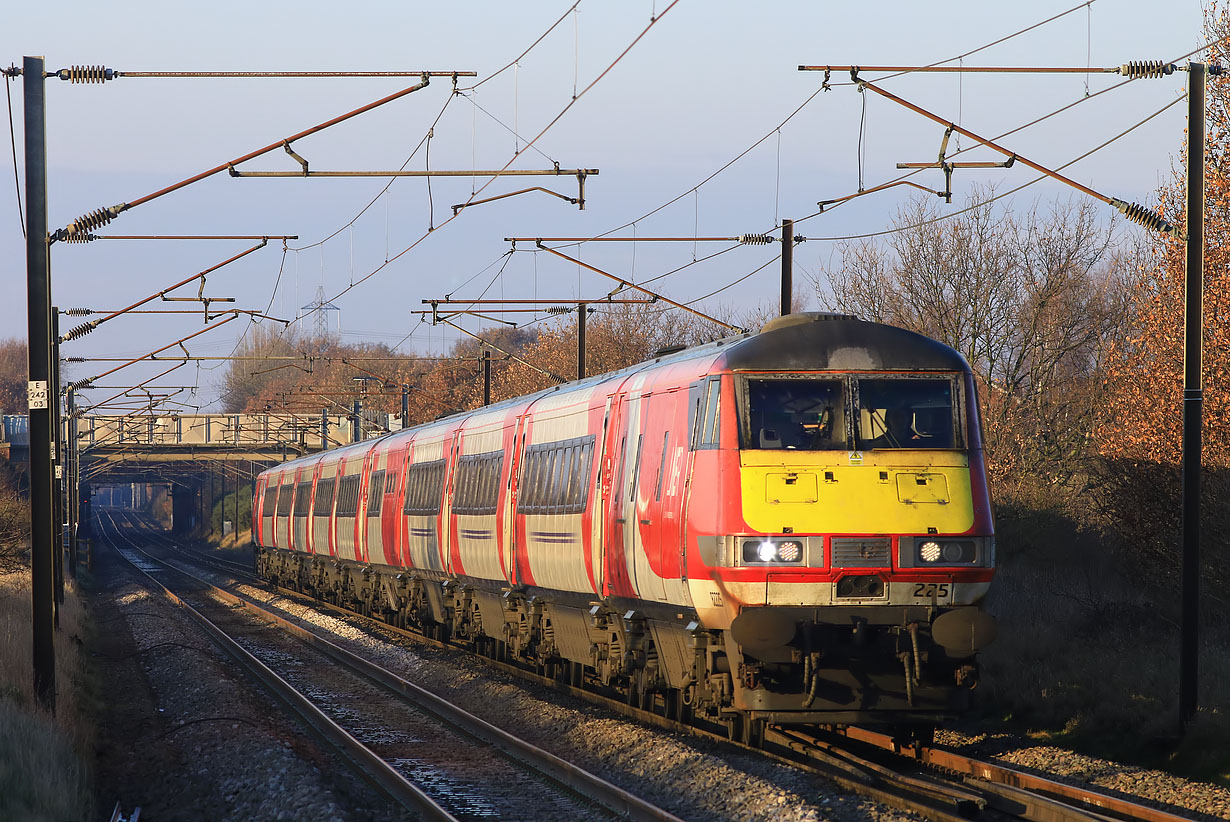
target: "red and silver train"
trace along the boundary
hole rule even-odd
[[[258,570],[275,583],[580,683],[620,690],[631,701],[683,717],[718,722],[745,736],[766,722],[806,724],[865,722],[932,725],[961,711],[977,680],[976,651],[994,636],[994,621],[979,608],[994,571],[994,540],[974,382],[968,365],[957,351],[913,332],[838,315],[796,314],[773,321],[760,331],[657,357],[652,361],[279,465],[259,475],[253,509]]]

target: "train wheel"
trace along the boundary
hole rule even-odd
[[[742,727],[742,742],[747,745],[753,747],[763,747],[765,727],[766,723],[764,719],[756,719],[744,718],[741,723]]]
[[[895,726],[892,734],[894,742],[901,746],[930,745],[934,742],[935,727],[926,725]]]
[[[662,693],[663,709],[663,714],[666,718],[677,721],[682,721],[682,701],[680,691],[673,688],[669,688]]]

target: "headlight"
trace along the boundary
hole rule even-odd
[[[743,563],[767,564],[772,563],[800,563],[804,556],[803,543],[798,540],[775,541],[768,539],[751,539],[743,542],[742,553]]]
[[[932,564],[941,563],[947,565],[972,564],[977,560],[977,551],[975,542],[971,540],[929,540],[918,543],[917,548],[918,558],[921,564]]]

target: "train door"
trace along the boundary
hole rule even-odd
[[[632,541],[634,579],[641,598],[662,601],[668,600],[664,576],[667,572],[663,562],[663,550],[670,524],[665,515],[663,496],[671,450],[670,409],[675,393],[659,392],[646,397],[641,403],[640,436],[640,452],[632,497],[635,502],[635,510],[628,513],[633,519],[634,537]]]
[[[629,462],[635,458],[636,438],[630,438],[627,414],[629,404],[626,394],[616,394],[611,410],[609,443],[604,456],[604,472],[609,475],[605,517],[607,536],[603,542],[603,596],[635,596],[625,556],[625,535],[633,529],[627,522],[627,512],[633,508],[629,500]]]
[[[608,395],[606,399],[602,425],[599,432],[594,453],[597,467],[592,506],[588,509],[590,518],[590,565],[593,576],[592,582],[594,592],[602,593],[604,589],[604,575],[603,570],[604,556],[603,541],[605,526],[606,499],[610,491],[610,462],[607,452],[608,431],[611,422],[614,397]]]
[[[398,530],[403,521],[399,501],[398,491],[401,484],[408,447],[389,452],[386,458],[385,497],[382,507],[380,523],[382,542],[387,561],[400,567],[408,567],[408,554],[404,553]]]
[[[528,425],[528,414],[524,413],[517,416],[514,434],[511,463],[509,469],[508,493],[506,494],[503,539],[506,566],[505,570],[510,585],[518,585],[522,578],[519,565],[521,558],[521,544],[524,536],[520,532],[524,518],[516,516],[520,469],[523,458]]]
[[[438,531],[442,567],[447,573],[464,574],[464,568],[457,568],[460,564],[458,554],[459,547],[455,544],[455,532],[452,514],[453,486],[457,469],[458,454],[462,438],[460,429],[452,431],[443,444],[443,454],[445,461]]]
[[[368,520],[369,498],[368,488],[376,460],[374,454],[377,449],[371,448],[364,453],[359,472],[359,483],[356,492],[355,506],[356,510],[354,535],[355,555],[357,562],[368,562]]]
[[[370,563],[373,551],[378,562],[387,563],[388,559],[386,554],[382,524],[382,514],[384,503],[388,457],[387,447],[374,448],[369,456],[370,462],[367,473],[367,488],[365,493],[366,507],[363,523],[364,537],[363,542],[366,559]]]

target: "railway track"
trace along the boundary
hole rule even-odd
[[[630,706],[621,698],[603,695],[507,662],[480,657],[486,664],[553,689],[597,703],[614,712],[677,733],[707,738],[759,754],[824,776],[849,791],[938,822],[974,819],[1020,819],[1035,822],[1072,822],[1109,819],[1148,822],[1177,822],[1192,818],[1097,791],[1051,780],[984,760],[975,759],[948,748],[922,744],[902,745],[887,735],[859,728],[824,730],[772,726],[766,727],[763,740],[754,746],[730,740],[725,734],[679,723],[653,711]],[[312,607],[344,615],[347,619],[439,648],[457,648],[454,644],[429,638],[327,603],[309,599],[295,591],[278,588],[279,592],[293,596]]]
[[[125,516],[123,525],[106,516],[102,533],[122,557],[198,621],[227,652],[334,747],[364,777],[419,818],[445,820],[479,818],[523,818],[677,820],[672,815],[563,760],[522,741],[438,697],[257,606],[140,549],[137,520]]]

